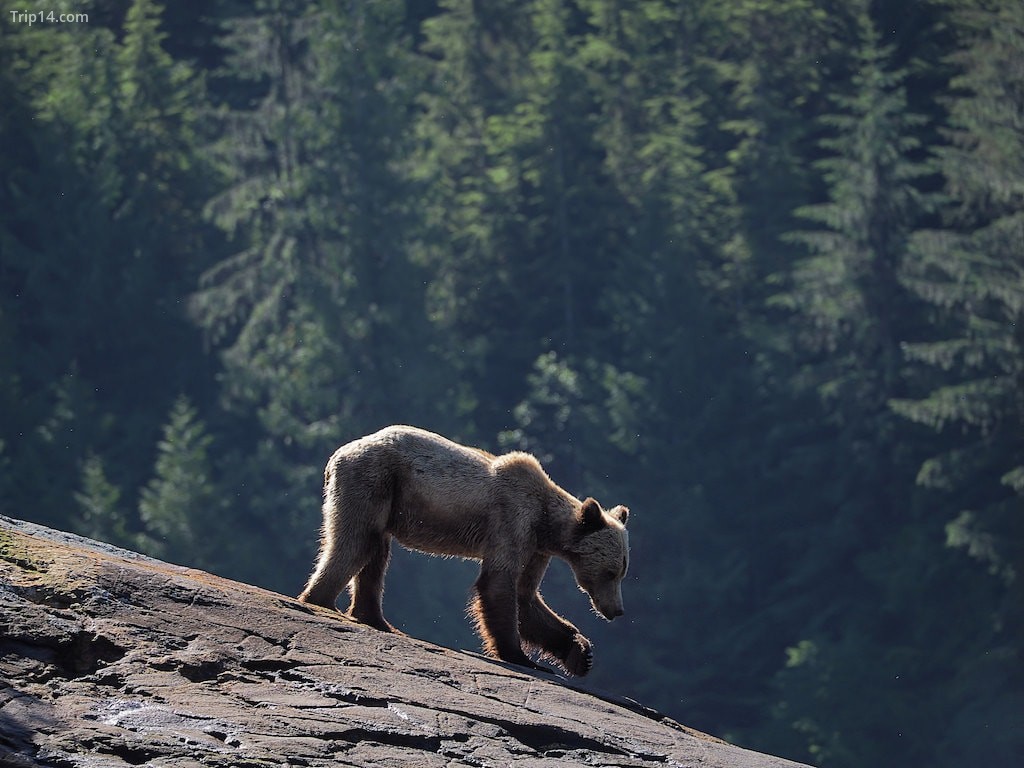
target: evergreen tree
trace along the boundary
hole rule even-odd
[[[401,29],[401,5],[380,2],[370,6],[269,2],[258,4],[255,15],[230,21],[224,77],[252,94],[243,104],[224,103],[220,110],[220,135],[211,152],[225,170],[225,189],[209,201],[208,214],[234,242],[238,251],[206,272],[192,300],[192,312],[223,360],[222,397],[227,410],[238,417],[232,427],[255,447],[243,452],[229,451],[224,460],[225,480],[240,490],[238,521],[260,539],[257,546],[275,552],[280,571],[258,574],[263,583],[291,591],[315,550],[319,489],[325,460],[339,444],[391,422],[428,423],[442,412],[432,386],[443,371],[431,357],[430,329],[425,320],[422,281],[410,260],[414,237],[413,187],[405,180],[413,74]]]
[[[186,397],[178,397],[170,411],[158,449],[153,478],[141,492],[138,511],[144,529],[138,538],[138,546],[144,551],[161,558],[200,568],[213,568],[218,565],[217,542],[222,541],[227,533],[219,523],[223,513],[224,504],[218,501],[217,489],[213,481],[209,450],[212,440],[194,408]]]
[[[691,39],[703,49],[693,72],[708,99],[704,110],[714,131],[704,137],[703,144],[721,156],[727,172],[719,175],[734,187],[739,215],[716,277],[723,291],[727,290],[735,314],[756,343],[760,343],[760,309],[770,292],[770,276],[788,267],[790,249],[783,243],[784,234],[798,225],[793,212],[822,191],[811,161],[820,155],[816,147],[818,117],[828,109],[827,96],[846,75],[842,72],[847,47],[856,43],[842,33],[848,27],[847,4],[818,0],[779,0],[767,4],[758,0],[702,3]]]
[[[1024,305],[1024,292],[1018,279],[1022,263],[1016,239],[1024,220],[1018,171],[1024,166],[1024,140],[1011,128],[1024,114],[1024,102],[1015,91],[1011,67],[1024,46],[1023,15],[1016,9],[1002,8],[994,12],[976,12],[967,16],[977,36],[955,59],[964,70],[952,84],[965,95],[951,102],[951,144],[936,150],[951,201],[946,229],[919,232],[915,241],[916,270],[907,280],[916,293],[939,309],[940,329],[954,331],[952,338],[908,344],[905,348],[909,357],[932,367],[944,381],[924,398],[898,400],[893,404],[899,413],[942,432],[956,424],[962,431],[947,453],[927,460],[918,478],[925,485],[954,495],[966,488],[987,488],[974,499],[967,497],[953,503],[982,504],[982,508],[963,513],[950,527],[950,536],[1008,581],[1016,581],[1024,553],[1014,532],[1024,490],[1024,454],[1019,432],[1024,416],[1020,395],[1024,366],[1019,325]],[[986,535],[987,527],[1000,533]]]
[[[760,525],[736,526],[734,516],[756,504],[753,484],[737,479],[749,476],[750,447],[742,432],[757,411],[746,406],[752,396],[749,361],[736,346],[740,336],[733,293],[739,278],[722,268],[735,248],[740,224],[734,176],[709,140],[711,119],[717,119],[706,92],[708,38],[714,36],[713,15],[707,8],[654,1],[635,4],[586,3],[591,30],[580,50],[600,112],[596,125],[610,181],[619,196],[613,220],[617,261],[600,298],[612,326],[597,356],[601,364],[580,366],[591,377],[583,403],[603,402],[605,415],[630,426],[613,448],[596,428],[581,463],[591,469],[587,479],[614,488],[642,511],[633,524],[645,571],[640,577],[652,587],[635,594],[633,606],[641,615],[655,610],[667,620],[641,630],[654,653],[641,651],[628,626],[623,652],[633,672],[617,677],[613,683],[714,733],[749,722],[756,716],[757,696],[774,654],[784,645],[756,618],[765,570],[758,562],[756,540],[764,538]],[[598,385],[612,382],[621,385],[605,399]],[[645,544],[644,530],[660,532]],[[710,657],[728,659],[708,665]]]
[[[415,364],[412,352],[425,346],[421,338],[395,332],[396,328],[416,329],[421,300],[416,294],[415,270],[407,263],[410,193],[400,177],[409,91],[403,80],[402,40],[394,35],[401,18],[394,4],[376,4],[372,9],[310,8],[300,4],[269,3],[259,15],[234,22],[235,30],[228,38],[230,71],[238,80],[266,84],[254,108],[224,109],[222,136],[215,152],[235,173],[225,191],[210,202],[209,213],[244,248],[206,273],[192,304],[197,318],[213,341],[223,346],[227,402],[235,405],[258,404],[263,425],[271,434],[291,436],[304,448],[323,445],[379,422],[382,408],[393,407],[405,394],[383,382],[402,380],[401,367]]]
[[[950,764],[979,763],[1010,766],[1024,749],[1024,737],[1014,724],[1024,704],[1020,638],[1024,632],[1024,409],[1024,282],[1024,259],[1020,246],[1024,223],[1024,138],[1024,96],[1020,89],[1019,67],[1024,55],[1024,10],[1014,3],[965,5],[958,16],[965,43],[953,59],[960,71],[951,84],[957,96],[950,102],[948,143],[936,150],[949,201],[944,228],[917,232],[913,244],[915,269],[907,278],[908,286],[933,307],[935,320],[927,337],[905,345],[906,357],[920,365],[919,396],[894,400],[895,412],[938,431],[943,451],[922,462],[917,482],[933,491],[933,515],[945,525],[947,543],[975,559],[982,569],[962,568],[960,621],[970,621],[972,642],[960,651],[958,673],[952,682],[958,698],[947,741],[951,753]]]
[[[146,450],[161,420],[144,407],[153,401],[168,404],[176,391],[201,385],[199,340],[181,312],[180,295],[198,271],[208,232],[199,224],[196,197],[201,171],[193,156],[195,105],[199,92],[189,69],[171,62],[161,46],[158,5],[141,0],[130,7],[121,41],[104,25],[13,25],[3,44],[14,51],[21,74],[16,103],[28,112],[34,128],[25,136],[22,169],[13,174],[11,205],[3,234],[4,311],[18,373],[5,378],[12,397],[23,401],[10,412],[10,425],[22,436],[10,458],[25,483],[14,493],[48,520],[58,520],[89,454],[99,456],[118,487],[138,488],[148,471]]]
[[[91,344],[80,332],[90,324],[82,309],[91,298],[74,292],[91,272],[85,252],[94,239],[104,239],[105,214],[94,181],[101,189],[110,175],[109,162],[81,168],[102,153],[103,140],[88,141],[88,130],[109,115],[109,78],[105,69],[85,53],[90,47],[107,51],[112,37],[107,29],[94,28],[78,39],[61,29],[47,35],[35,26],[9,24],[0,42],[4,83],[3,139],[20,150],[5,154],[2,187],[4,213],[0,230],[0,277],[3,289],[0,305],[3,381],[2,429],[8,438],[11,510],[32,510],[43,521],[56,521],[69,512],[65,501],[76,489],[79,462],[85,458],[95,415],[88,387],[80,386],[80,361]]]
[[[523,9],[501,4],[483,8],[453,0],[425,25],[424,51],[434,62],[419,129],[421,140],[420,171],[430,183],[424,261],[434,275],[430,288],[432,314],[439,327],[452,335],[447,355],[472,391],[487,387],[490,401],[465,400],[466,418],[484,436],[512,427],[511,410],[527,393],[526,371],[550,351],[583,357],[606,339],[609,320],[602,310],[603,279],[613,259],[610,213],[615,209],[603,184],[602,151],[593,138],[592,101],[577,52],[581,24],[564,2],[540,0]]]
[[[509,408],[519,390],[515,375],[536,350],[523,350],[510,334],[510,316],[519,308],[509,285],[509,254],[499,246],[501,228],[514,222],[520,176],[517,168],[493,169],[487,148],[488,122],[493,112],[510,108],[507,90],[515,75],[514,48],[508,40],[521,29],[526,14],[512,14],[506,4],[491,4],[486,9],[462,0],[442,0],[438,15],[423,22],[422,60],[428,77],[421,100],[423,110],[415,125],[419,144],[413,170],[424,185],[424,220],[426,231],[419,258],[430,274],[427,296],[429,316],[442,335],[451,339],[441,350],[456,372],[449,398],[454,410],[455,434],[467,437],[491,434],[503,423],[475,424],[481,407],[480,384],[487,372],[504,371],[496,377],[488,398]]]
[[[797,365],[791,382],[795,389],[817,395],[827,430],[819,431],[816,463],[794,469],[831,478],[825,492],[809,499],[811,505],[793,508],[794,542],[802,554],[790,578],[804,590],[803,639],[789,650],[786,666],[777,677],[780,695],[770,730],[780,734],[780,725],[805,742],[805,756],[822,765],[895,764],[937,760],[940,751],[904,741],[903,733],[928,731],[930,722],[942,722],[951,704],[943,689],[950,656],[929,653],[927,634],[941,630],[933,612],[919,607],[946,594],[955,575],[912,482],[914,467],[923,455],[922,436],[901,427],[887,404],[907,391],[908,381],[899,343],[920,329],[922,313],[904,286],[911,230],[930,209],[931,200],[921,192],[931,173],[921,154],[922,119],[908,110],[901,69],[893,67],[891,50],[882,45],[864,5],[855,20],[861,44],[851,70],[850,93],[836,96],[839,111],[823,118],[830,133],[820,143],[829,153],[819,164],[829,191],[829,202],[799,209],[798,216],[820,228],[794,233],[792,240],[808,250],[785,278],[789,289],[775,297],[774,303],[793,312],[796,321],[789,340]],[[779,749],[800,756],[790,745]],[[917,696],[928,703],[914,707]],[[869,673],[861,665],[871,658]]]
[[[828,355],[822,362],[806,369],[806,383],[831,404],[848,404],[862,412],[856,416],[833,409],[840,426],[850,428],[860,414],[887,415],[887,396],[900,387],[900,343],[907,303],[900,279],[909,232],[915,220],[921,217],[925,203],[918,189],[929,170],[921,161],[918,133],[922,118],[907,111],[903,73],[889,70],[890,50],[882,47],[870,19],[864,14],[857,20],[864,34],[861,52],[853,67],[851,96],[839,94],[834,99],[840,110],[821,119],[830,134],[819,142],[828,155],[817,163],[829,191],[829,202],[800,208],[797,216],[821,228],[796,232],[789,239],[805,247],[810,255],[797,263],[786,280],[788,290],[773,297],[772,304],[794,312],[801,321],[795,348]],[[873,435],[881,432],[875,424],[861,424]]]
[[[81,477],[81,489],[74,497],[80,508],[81,519],[76,528],[85,536],[129,547],[134,543],[127,527],[125,514],[121,501],[121,490],[108,480],[101,458],[90,454],[83,463]]]

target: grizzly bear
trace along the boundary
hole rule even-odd
[[[436,434],[408,426],[392,426],[339,447],[326,465],[320,558],[299,600],[333,609],[343,588],[351,586],[350,617],[383,631],[395,631],[382,614],[383,585],[393,537],[407,547],[427,553],[480,560],[481,567],[470,609],[487,653],[502,660],[540,670],[523,649],[539,652],[571,675],[586,675],[592,664],[591,643],[575,626],[548,608],[538,590],[552,555],[565,560],[597,613],[610,621],[624,612],[620,585],[628,566],[627,508],[620,505],[606,512],[592,497],[582,502],[552,482],[534,456],[518,451],[499,456],[450,441]]]

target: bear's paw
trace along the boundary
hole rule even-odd
[[[584,677],[591,669],[593,662],[593,655],[591,643],[583,634],[576,633],[570,643],[569,650],[562,662],[567,674]]]

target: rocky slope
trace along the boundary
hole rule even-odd
[[[701,766],[705,768],[781,768],[794,763],[740,749],[686,728],[639,705],[582,691],[553,676],[533,674],[479,657],[364,628],[327,611],[313,610],[290,598],[35,525],[0,517],[0,765],[9,766],[370,766],[504,766],[519,760],[530,766]]]

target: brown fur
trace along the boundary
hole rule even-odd
[[[538,590],[551,556],[567,560],[581,588],[590,596],[595,611],[609,620],[622,613],[621,582],[628,564],[627,508],[619,506],[605,513],[593,498],[582,502],[553,483],[533,456],[518,451],[497,457],[413,427],[393,426],[340,447],[329,460],[325,472],[321,554],[300,600],[331,608],[347,584],[351,589],[350,616],[383,631],[394,631],[382,613],[382,596],[392,537],[409,548],[435,554],[476,559],[482,563],[470,609],[487,653],[509,662],[537,668],[523,647],[542,653],[573,675],[587,674],[592,662],[591,644],[575,626],[550,610]]]

